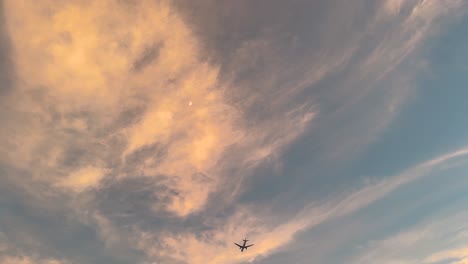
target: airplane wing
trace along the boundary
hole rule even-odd
[[[236,245],[241,248],[242,248],[242,246],[236,243],[233,243]]]
[[[252,245],[244,246],[247,248],[253,246],[255,244],[250,244]]]

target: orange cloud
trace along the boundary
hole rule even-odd
[[[7,257],[0,258],[1,262],[1,263],[6,264],[64,264],[68,262],[61,261],[54,259],[39,259],[31,257],[26,257],[24,256],[18,257],[9,256]]]
[[[93,187],[98,185],[100,181],[104,178],[105,174],[110,170],[90,166],[84,167],[79,169],[79,170],[72,173],[65,178],[59,181],[55,186],[60,187],[68,188],[76,192],[80,192],[88,188]]]
[[[218,81],[218,68],[202,61],[197,40],[187,26],[166,1],[139,1],[128,4],[107,0],[102,1],[75,1],[64,3],[45,1],[39,5],[25,1],[6,1],[7,22],[15,49],[14,56],[20,82],[17,92],[23,98],[21,108],[30,112],[38,102],[26,101],[24,95],[40,86],[45,89],[46,99],[38,109],[44,115],[45,104],[54,106],[59,113],[67,115],[83,111],[91,112],[99,123],[90,124],[80,119],[64,121],[56,126],[58,130],[72,129],[95,141],[94,131],[108,128],[119,114],[134,106],[142,106],[147,110],[136,123],[119,131],[111,131],[127,137],[127,146],[122,155],[123,161],[128,154],[156,142],[168,145],[168,156],[156,166],[146,165],[145,174],[151,176],[162,174],[173,176],[174,189],[179,189],[181,196],[175,199],[169,209],[181,215],[185,215],[201,207],[212,187],[197,182],[192,175],[202,171],[215,182],[216,177],[210,175],[210,171],[225,148],[240,138],[232,122],[236,117],[235,110],[224,102],[222,85]],[[60,185],[81,189],[98,183],[102,173],[90,172],[73,176],[61,181]],[[45,129],[44,125],[38,124],[30,143],[22,141],[24,150],[13,155],[30,157],[40,143],[52,139],[40,131]],[[59,154],[66,142],[55,142]],[[50,160],[57,160],[56,154]]]
[[[167,154],[162,160],[144,160],[141,174],[152,177],[167,175],[171,177],[171,187],[180,193],[167,208],[180,216],[184,216],[202,208],[209,194],[219,183],[219,171],[215,166],[227,147],[234,144],[248,146],[249,152],[246,159],[250,165],[270,156],[297,137],[313,116],[313,112],[288,114],[286,122],[272,122],[258,130],[236,126],[240,117],[239,111],[227,103],[224,97],[225,84],[218,80],[219,67],[208,63],[203,59],[198,40],[188,26],[167,1],[139,1],[128,3],[109,0],[97,1],[77,0],[64,3],[47,0],[36,6],[34,2],[6,0],[7,23],[15,49],[13,54],[19,79],[16,95],[19,99],[18,108],[37,117],[47,118],[51,115],[50,107],[66,118],[54,124],[54,132],[60,134],[65,130],[77,131],[84,141],[101,143],[116,135],[125,139],[127,144],[121,156],[124,164],[127,156],[145,147],[158,143],[167,147]],[[47,170],[55,169],[67,146],[66,137],[50,138],[48,124],[39,123],[25,134],[19,134],[17,141],[22,143],[16,152],[10,153],[11,159],[26,160],[29,166],[41,145],[54,144],[54,150],[47,154],[48,161],[41,161]],[[82,165],[87,173],[71,173],[61,170],[49,179],[61,186],[81,190],[98,184],[103,174],[87,170],[95,163]],[[103,138],[98,138],[97,133],[108,129],[119,115],[133,107],[140,107],[146,110],[130,125],[111,132]],[[36,101],[28,95],[41,86],[45,97],[42,101]],[[93,115],[93,121],[67,117],[84,111]],[[100,156],[95,156],[97,164],[105,163]],[[206,176],[202,181],[196,176],[200,172]],[[117,172],[116,177],[129,177]]]
[[[439,252],[431,255],[425,259],[424,263],[438,263],[443,262],[449,260],[454,260],[450,263],[455,264],[464,264],[468,263],[468,247],[464,247],[466,248],[461,248],[451,249]]]
[[[203,60],[198,40],[189,27],[167,2],[146,0],[129,2],[105,0],[101,1],[81,0],[61,2],[46,0],[37,5],[33,2],[5,0],[7,24],[14,47],[14,57],[19,81],[14,95],[18,100],[17,111],[26,113],[31,120],[40,120],[29,123],[26,131],[23,123],[13,124],[11,135],[16,135],[10,142],[16,151],[9,152],[11,160],[19,160],[31,167],[38,158],[41,166],[36,168],[38,177],[44,177],[42,172],[47,171],[49,176],[40,179],[67,191],[82,192],[89,188],[99,187],[101,180],[111,171],[105,160],[107,153],[93,151],[97,144],[110,145],[114,137],[123,138],[122,152],[118,153],[124,167],[130,154],[157,143],[167,146],[167,155],[159,160],[153,157],[138,161],[141,174],[150,177],[169,176],[170,187],[178,192],[166,209],[182,217],[202,209],[210,193],[218,187],[221,169],[216,166],[224,151],[231,145],[238,145],[246,149],[244,161],[239,166],[251,166],[275,154],[298,137],[316,115],[315,111],[300,107],[275,120],[266,123],[259,128],[242,128],[237,125],[241,116],[237,109],[228,104],[224,94],[227,84],[219,81],[219,68]],[[266,254],[286,241],[305,224],[301,221],[291,222],[273,229],[263,226],[256,217],[249,218],[243,217],[234,220],[213,234],[217,241],[235,241],[240,233],[257,233],[257,253],[245,253],[243,259],[253,258],[257,254]],[[169,252],[182,259],[191,252],[191,263],[214,260],[218,263],[231,263],[240,255],[230,244],[212,245],[188,234],[180,237],[168,237],[165,241],[169,246],[183,251]],[[90,158],[72,170],[59,164],[70,143],[88,143]],[[120,114],[134,107],[140,107],[145,110],[126,127],[113,127]],[[112,223],[98,213],[95,217],[104,238],[113,241]],[[129,177],[133,176],[117,169],[108,177]],[[44,98],[36,101],[32,94],[40,89]],[[238,224],[244,221],[255,223],[251,228]],[[89,120],[79,116],[84,111],[93,117]],[[61,117],[49,127],[54,114]],[[141,247],[150,252],[154,249],[145,245]],[[64,136],[66,131],[73,131],[73,136]],[[223,254],[213,255],[217,250]]]
[[[309,220],[299,217],[278,226],[269,226],[252,211],[245,209],[239,209],[239,211],[226,223],[221,226],[217,226],[214,230],[206,233],[202,236],[196,236],[191,233],[184,233],[172,236],[168,235],[161,238],[154,237],[154,235],[147,233],[140,233],[136,240],[138,247],[146,252],[152,258],[165,257],[169,257],[183,262],[196,264],[207,263],[222,263],[231,264],[252,261],[257,258],[266,256],[279,247],[286,244],[292,240],[294,234],[308,226]],[[234,243],[244,238],[244,234],[248,237],[251,243],[254,243],[254,247],[240,254]],[[154,243],[157,239],[161,243]]]

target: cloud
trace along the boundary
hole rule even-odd
[[[304,108],[290,109],[287,122],[268,122],[259,129],[239,127],[241,116],[238,110],[227,102],[224,93],[229,84],[219,79],[219,67],[204,60],[197,39],[168,2],[141,1],[136,3],[121,2],[117,5],[112,1],[64,3],[45,2],[40,6],[6,0],[7,22],[15,49],[13,53],[19,80],[14,95],[18,104],[10,107],[15,116],[23,115],[25,122],[13,122],[5,129],[2,137],[6,144],[17,149],[4,156],[9,163],[23,168],[37,167],[36,181],[58,182],[55,186],[70,187],[78,191],[91,187],[96,187],[105,175],[116,177],[171,177],[170,184],[179,193],[166,208],[184,217],[202,208],[211,192],[220,184],[215,166],[228,147],[233,145],[248,146],[249,160],[258,161],[272,155],[297,137],[315,114]],[[129,174],[125,168],[133,165],[126,161],[132,154],[156,144],[165,147],[165,155],[158,158],[148,157],[138,162],[140,170]],[[87,158],[72,168],[62,162],[72,149],[83,149]],[[114,154],[111,160],[106,156],[112,147],[112,152],[121,154],[118,161]],[[277,125],[282,123],[283,131],[293,130],[298,133],[280,133]],[[135,115],[122,121],[121,117],[136,109]],[[112,164],[120,168],[111,172],[105,169]]]
[[[266,255],[281,245],[291,240],[294,233],[298,230],[304,227],[303,223],[294,221],[289,222],[279,226],[271,227],[266,226],[263,219],[256,217],[255,212],[246,210],[240,210],[227,222],[221,225],[215,226],[211,231],[205,232],[201,235],[197,235],[189,232],[184,232],[174,235],[167,234],[160,240],[157,235],[142,232],[136,239],[138,246],[148,253],[150,257],[157,259],[163,257],[169,257],[183,263],[238,263],[245,261],[253,260],[261,256]],[[249,237],[254,237],[255,250],[247,251],[240,256],[233,243],[239,240],[239,235],[245,234]]]
[[[227,221],[216,223],[212,229],[199,235],[189,232],[165,235],[163,239],[158,239],[156,235],[149,233],[143,232],[138,236],[139,246],[152,257],[157,258],[163,256],[169,256],[185,263],[204,263],[212,261],[214,263],[241,263],[245,261],[260,260],[274,252],[280,247],[293,241],[294,236],[300,232],[343,217],[354,213],[370,205],[387,196],[399,188],[429,175],[433,170],[443,170],[449,162],[462,158],[466,160],[468,149],[466,148],[455,152],[444,155],[417,165],[398,174],[365,186],[354,192],[344,194],[327,201],[317,201],[309,205],[302,211],[280,224],[273,224],[269,218],[274,217],[260,214],[260,208],[254,207],[241,209]],[[256,246],[255,251],[248,251],[241,255],[233,248],[230,242],[238,240],[239,235],[245,234],[250,237],[254,237]],[[412,240],[413,235],[409,234],[402,238],[406,244],[414,244],[424,238],[417,237]],[[394,245],[406,245],[401,242],[395,242]],[[365,258],[374,260],[377,255],[373,256]]]
[[[382,263],[464,263],[466,260],[466,249],[464,246],[467,242],[466,230],[467,231],[466,221],[467,214],[460,212],[447,212],[449,213],[440,214],[424,220],[423,222],[414,227],[381,240],[370,242],[367,246],[363,248],[363,253],[353,259],[352,263],[374,263],[377,258]]]
[[[14,74],[13,67],[13,63],[12,59],[10,55],[11,49],[11,45],[7,30],[5,27],[4,7],[3,8],[3,2],[0,6],[0,18],[2,22],[2,26],[0,28],[0,59],[1,63],[0,66],[1,70],[0,77],[0,81],[1,85],[0,90],[0,98],[9,94],[13,88]]]
[[[20,256],[22,257],[5,257],[1,258],[2,263],[7,264],[55,264],[65,264],[68,262],[65,262],[53,259],[40,259],[28,257]]]
[[[99,168],[93,167],[84,167],[73,173],[63,180],[57,184],[58,187],[62,187],[69,188],[75,191],[79,192],[85,189],[90,187],[97,186],[102,179],[103,179],[105,175],[107,170]]]
[[[336,23],[307,23],[327,26],[304,30],[304,20],[299,19],[288,25],[293,32],[284,36],[276,33],[286,30],[276,23],[267,29],[258,26],[258,34],[235,35],[256,23],[253,18],[232,32],[220,27],[234,37],[220,40],[226,47],[214,51],[219,58],[206,58],[210,42],[205,36],[218,36],[216,32],[201,32],[169,1],[75,1],[64,3],[48,0],[37,4],[7,0],[5,4],[5,22],[12,48],[11,58],[15,66],[14,88],[0,107],[0,162],[12,168],[7,178],[39,200],[21,207],[49,208],[58,215],[72,215],[78,219],[70,225],[102,242],[107,250],[119,257],[131,250],[143,251],[149,259],[163,259],[168,263],[236,263],[261,259],[293,240],[297,232],[357,211],[410,182],[417,180],[448,160],[465,156],[466,149],[426,162],[387,180],[366,186],[354,193],[345,192],[334,199],[311,203],[302,211],[296,203],[290,204],[291,216],[275,212],[270,199],[267,206],[258,202],[258,195],[246,202],[238,201],[250,191],[279,190],[271,195],[281,197],[290,183],[274,187],[272,178],[261,170],[286,175],[295,164],[287,162],[284,153],[304,135],[318,135],[318,156],[331,163],[374,140],[393,118],[409,93],[406,79],[394,81],[388,86],[380,86],[381,81],[392,76],[396,68],[418,48],[432,31],[435,20],[459,5],[430,4],[426,1],[406,3],[393,2],[388,6],[372,5],[378,15],[365,16],[366,26],[358,33],[343,25],[365,13],[364,1],[350,13],[342,14],[351,4],[318,6],[300,1],[300,6],[329,14]],[[239,234],[255,237],[255,249],[240,256],[231,243],[239,239]],[[296,184],[309,188],[306,179],[291,174]],[[241,2],[232,5],[242,11],[251,7]],[[11,257],[12,261],[41,261],[37,259]],[[284,21],[288,19],[281,7],[275,10]],[[22,180],[15,180],[16,170],[25,172]],[[113,259],[95,252],[98,260]],[[43,222],[57,223],[44,216]],[[310,49],[316,38],[319,44]]]
[[[24,180],[14,183],[29,188],[34,195],[42,186],[52,196],[72,198],[63,200],[63,205],[51,204],[49,198],[43,197],[44,204],[60,211],[62,206],[71,208],[82,223],[95,227],[100,238],[110,247],[120,247],[121,229],[115,226],[116,215],[102,215],[103,208],[97,206],[104,198],[101,194],[122,182],[124,187],[118,191],[130,197],[132,192],[126,184],[133,179],[150,178],[161,188],[148,190],[148,195],[156,198],[142,208],[156,214],[171,214],[183,218],[202,210],[210,193],[220,187],[221,170],[216,166],[227,150],[234,145],[243,151],[241,165],[253,167],[261,161],[275,155],[299,136],[316,115],[315,110],[306,105],[290,107],[280,121],[271,118],[255,129],[240,125],[242,117],[238,109],[226,101],[225,92],[230,83],[219,79],[219,68],[202,59],[198,41],[168,2],[141,1],[137,3],[105,1],[98,2],[88,1],[61,3],[47,1],[38,6],[25,2],[5,1],[6,23],[14,49],[12,53],[18,78],[8,104],[2,106],[2,119],[7,125],[1,128],[1,161],[14,169],[28,171]],[[121,214],[121,207],[112,212]],[[149,213],[143,222],[148,221]]]
[[[427,259],[423,262],[426,263],[436,263],[444,261],[451,260],[451,262],[449,263],[456,264],[460,264],[467,263],[468,259],[468,248],[464,247],[466,248],[461,248],[446,250],[447,251],[438,252],[426,258]]]
[[[399,13],[402,8],[404,1],[402,0],[387,0],[384,5],[385,9],[390,13],[388,14],[394,15]]]
[[[27,254],[14,247],[13,245],[8,243],[7,236],[2,232],[0,232],[0,237],[2,240],[0,243],[0,262],[3,264],[63,264],[69,264],[70,262],[64,259],[59,259],[47,257],[42,257],[35,254]]]
[[[356,36],[356,49],[351,51],[353,55],[348,62],[350,75],[341,85],[352,88],[337,92],[339,96],[347,96],[333,117],[344,122],[358,115],[360,116],[360,123],[345,130],[337,131],[347,135],[331,133],[334,137],[331,155],[336,158],[350,155],[348,151],[353,152],[358,148],[373,142],[391,123],[398,114],[405,102],[415,94],[414,78],[427,67],[422,53],[428,39],[438,33],[442,21],[453,19],[463,13],[461,1],[405,1],[389,0],[379,4],[370,20]],[[378,100],[381,104],[373,113],[369,113],[368,109]],[[361,126],[368,127],[367,133],[362,133]],[[336,144],[336,139],[345,138],[341,144]],[[389,14],[389,9],[393,10]]]
[[[408,100],[417,96],[414,78],[425,68],[423,52],[430,37],[438,32],[441,21],[449,20],[446,14],[459,15],[459,3],[443,4],[434,12],[423,11],[434,7],[415,2],[405,4],[404,12],[397,16],[389,15],[380,3],[372,7],[373,13],[354,3],[339,3],[335,9],[327,10],[332,18],[341,17],[334,23],[330,23],[329,30],[337,30],[335,25],[346,24],[360,16],[366,22],[351,30],[334,35],[320,34],[321,40],[328,43],[330,47],[316,57],[303,55],[308,64],[301,65],[308,72],[300,72],[289,87],[289,78],[284,77],[285,94],[297,94],[293,97],[295,103],[307,100],[316,107],[316,114],[300,143],[288,145],[287,155],[281,157],[281,162],[271,162],[263,166],[280,167],[280,170],[267,169],[254,171],[257,176],[235,190],[244,197],[263,197],[262,193],[295,193],[290,201],[284,200],[284,207],[290,208],[289,204],[298,204],[297,199],[314,199],[315,193],[335,192],[337,177],[329,177],[332,170],[357,158],[372,143],[376,142],[382,134],[392,123]],[[270,79],[282,75],[279,73],[273,76],[267,76],[258,80],[240,82],[247,87],[263,87],[265,97],[269,98]],[[260,126],[271,112],[267,98],[264,103],[269,111],[263,112],[261,106],[255,105],[251,111],[253,115],[251,123]],[[281,40],[267,38],[261,37],[255,40],[269,47],[279,42],[287,46]],[[242,62],[242,57],[253,58],[257,55],[242,46],[242,56],[235,57]],[[301,60],[292,62],[285,59],[280,60],[284,68],[294,68]],[[316,184],[329,187],[329,189],[309,189]],[[273,87],[274,96],[280,93],[282,87]],[[332,44],[343,42],[349,45],[336,47]],[[310,195],[306,198],[298,197],[299,194]],[[264,48],[262,52],[269,53],[270,49]],[[318,53],[324,49],[313,49]],[[250,42],[246,41],[245,46],[249,47]],[[266,184],[271,191],[265,191]],[[264,88],[265,81],[269,84]]]

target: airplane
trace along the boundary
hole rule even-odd
[[[236,243],[233,244],[237,245],[240,249],[242,253],[244,249],[247,250],[247,248],[252,246],[255,244],[247,245],[246,247],[246,242],[248,241],[250,241],[245,238],[243,241],[243,245],[240,245]]]

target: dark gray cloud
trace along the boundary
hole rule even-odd
[[[132,66],[132,69],[136,72],[138,72],[142,70],[158,58],[161,47],[162,44],[154,44],[154,45],[147,47],[140,56],[140,57],[135,60]]]
[[[72,202],[68,195],[56,193],[48,187],[40,183],[34,183],[28,180],[30,176],[28,172],[21,172],[2,164],[0,171],[0,179],[2,183],[0,187],[0,230],[7,246],[7,251],[1,253],[7,255],[15,255],[38,256],[44,258],[68,259],[73,263],[134,263],[142,259],[141,253],[128,249],[128,245],[120,248],[109,248],[101,241],[97,228],[91,225],[87,225],[75,217],[75,213],[69,206]]]
[[[170,185],[164,183],[164,179],[156,179],[148,177],[137,177],[109,182],[96,193],[96,202],[100,212],[111,219],[119,226],[131,225],[144,226],[152,223],[154,227],[166,231],[178,221],[177,217],[166,212],[164,209],[171,201],[173,197],[178,195],[177,191],[169,189]]]
[[[152,177],[144,176],[139,176],[116,180],[105,181],[100,188],[91,193],[84,194],[92,197],[91,206],[117,226],[133,227],[145,232],[150,232],[161,235],[165,233],[172,233],[175,235],[189,232],[199,236],[204,232],[215,229],[219,224],[228,222],[230,217],[234,215],[235,211],[232,205],[224,205],[219,209],[220,200],[215,198],[202,210],[182,218],[166,210],[166,206],[170,204],[172,200],[180,195],[176,189],[171,189],[171,176]],[[207,176],[199,175],[198,177],[204,178]]]

